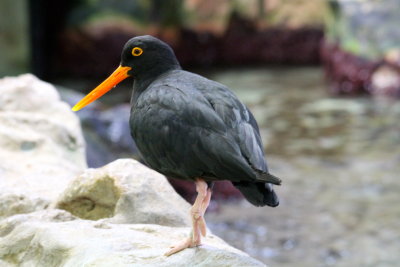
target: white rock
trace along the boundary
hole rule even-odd
[[[54,87],[30,75],[23,75],[16,78],[5,78],[0,81],[0,215],[0,224],[0,266],[43,266],[47,267],[58,266],[230,266],[264,266],[263,264],[227,244],[209,232],[203,246],[185,250],[170,257],[162,256],[170,247],[185,238],[190,232],[189,213],[190,205],[177,194],[167,181],[165,177],[133,160],[118,160],[102,168],[83,171],[86,167],[84,151],[84,143],[78,119],[70,110],[69,106],[61,101]]]
[[[188,228],[180,228],[163,226],[151,224],[115,224],[83,220],[76,220],[66,212],[58,210],[51,210],[13,216],[0,222],[0,258],[5,266],[44,266],[48,267],[57,266],[71,267],[80,266],[165,266],[224,266],[229,267],[266,266],[244,253],[231,247],[217,237],[210,235],[203,240],[206,245],[195,248],[187,249],[169,257],[163,256],[171,244],[178,242],[187,235]]]
[[[190,222],[189,217],[189,213],[190,205],[176,193],[165,177],[132,159],[119,159],[101,168],[95,169],[89,169],[74,179],[56,202],[54,207],[64,209],[81,218],[95,220],[103,218],[110,218],[106,221],[116,223],[148,223],[171,226],[188,226]]]
[[[39,80],[31,74],[21,75],[22,76],[4,78],[0,80],[0,203],[0,217],[8,216],[12,214],[27,212],[43,208],[56,198],[73,176],[81,172],[86,166],[84,147],[84,143],[78,118],[73,113],[68,105],[61,101],[55,88],[51,85]]]

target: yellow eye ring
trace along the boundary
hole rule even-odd
[[[132,55],[135,56],[139,56],[143,53],[143,49],[142,49],[139,47],[134,47],[132,50]]]

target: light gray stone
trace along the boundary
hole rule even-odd
[[[76,220],[65,211],[54,210],[34,212],[30,214],[16,215],[0,222],[0,256],[5,266],[44,266],[48,267],[57,266],[71,267],[80,266],[175,266],[224,266],[228,267],[266,266],[246,254],[228,245],[216,236],[209,235],[204,239],[205,245],[195,248],[187,249],[169,257],[162,256],[171,244],[178,242],[186,236],[189,229],[185,227],[170,227],[151,224],[116,224],[83,220]]]
[[[58,94],[52,85],[41,81],[31,75],[24,75],[14,78],[5,78],[0,81],[0,260],[0,266],[20,266],[24,267],[37,266],[134,266],[265,266],[243,252],[231,247],[208,231],[204,246],[185,250],[169,257],[162,256],[168,250],[170,245],[178,243],[190,233],[189,204],[176,193],[165,177],[134,160],[126,159],[118,160],[98,169],[85,169],[84,143],[78,118],[70,111],[70,107],[59,99]]]
[[[68,186],[54,205],[58,208],[64,209],[81,218],[95,220],[106,218],[108,222],[119,223],[148,223],[171,226],[186,226],[190,225],[189,214],[190,205],[176,193],[165,177],[132,159],[119,159],[101,168],[95,169],[88,169],[82,174],[76,177]]]
[[[28,74],[17,77],[8,77],[0,80],[0,201],[0,217],[8,216],[12,214],[28,212],[43,208],[55,199],[73,177],[79,173],[86,167],[84,149],[84,143],[79,122],[67,104],[61,101],[56,90],[51,84],[41,81],[32,75]]]

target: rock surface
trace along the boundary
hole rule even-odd
[[[16,77],[0,79],[0,180],[0,218],[9,215],[37,210],[45,207],[58,196],[72,177],[80,172],[86,167],[84,151],[84,143],[79,122],[66,103],[60,101],[58,93],[52,85],[39,80],[32,75],[27,74]]]
[[[219,238],[211,235],[205,239],[206,245],[197,248],[189,249],[169,257],[162,256],[172,243],[178,242],[187,235],[188,228],[169,227],[152,224],[115,224],[76,219],[67,212],[59,210],[38,211],[30,214],[16,215],[0,222],[0,257],[2,266],[114,266],[225,266],[229,267],[256,266],[266,266],[258,261],[251,258],[246,254],[229,246]]]
[[[78,119],[70,110],[69,106],[61,101],[54,87],[37,79],[31,75],[24,75],[17,78],[7,78],[0,80],[0,201],[0,266],[47,266],[249,266],[266,266],[229,245],[209,232],[204,241],[205,245],[184,251],[169,257],[162,256],[170,246],[185,238],[190,232],[189,223],[189,204],[175,192],[165,177],[135,161],[130,159],[118,160],[102,168],[83,171],[86,165],[84,155],[84,144]]]
[[[86,143],[86,151],[87,163],[89,167],[94,168],[101,167],[118,158],[131,158],[140,159],[138,150],[131,136],[129,126],[130,106],[127,102],[129,101],[129,94],[125,94],[132,90],[131,82],[128,86],[118,85],[119,88],[112,94],[105,95],[101,100],[93,102],[88,106],[76,113],[80,120],[82,125],[82,129]],[[84,83],[79,83],[74,80],[69,82],[67,87],[61,86],[56,86],[59,92],[62,100],[73,106],[86,95],[69,88],[90,88],[91,85]]]
[[[190,205],[176,193],[165,177],[134,160],[130,159],[120,159],[98,169],[89,169],[74,179],[60,197],[55,204],[56,208],[64,209],[81,218],[85,219],[96,220],[104,218],[109,218],[105,221],[116,223],[149,223],[170,226],[190,226],[189,213]]]

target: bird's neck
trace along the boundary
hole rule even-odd
[[[145,91],[153,81],[157,80],[160,76],[166,75],[169,72],[175,70],[180,70],[181,68],[179,64],[180,63],[172,65],[164,66],[159,66],[156,68],[150,71],[143,73],[142,73],[134,78],[133,91],[131,99],[131,104],[135,104],[137,99],[141,93]]]
[[[142,91],[146,89],[152,82],[165,73],[166,73],[172,70],[176,70],[181,69],[180,64],[176,61],[172,62],[161,62],[155,66],[150,68],[144,69],[142,71],[138,70],[138,71],[134,77],[135,80],[134,85],[134,89],[137,91]]]

